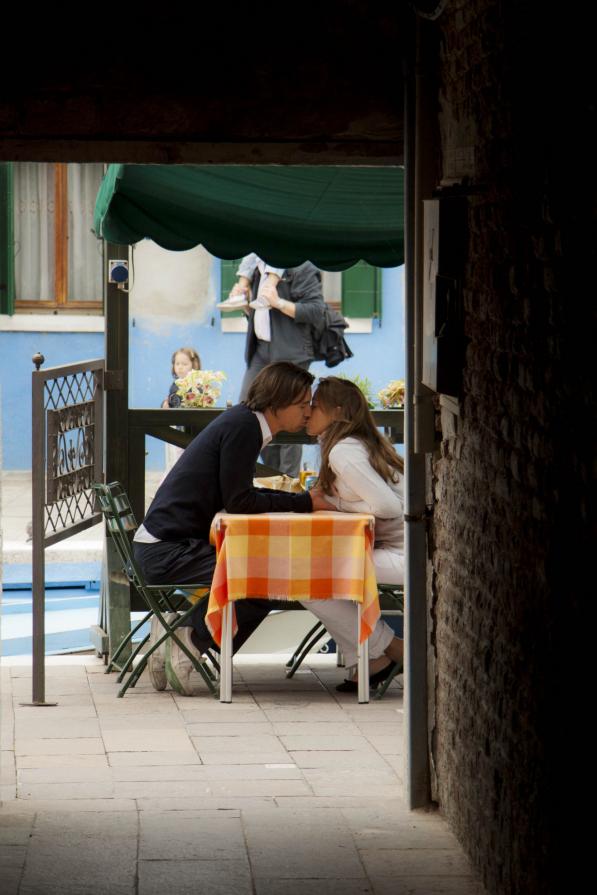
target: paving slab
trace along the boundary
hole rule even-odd
[[[247,765],[257,764],[262,766],[266,764],[291,764],[296,766],[294,759],[280,747],[277,752],[257,752],[247,753],[240,751],[221,752],[213,751],[202,752],[200,756],[201,762],[205,765],[226,765],[224,764],[237,765],[240,763]]]
[[[12,845],[0,844],[0,861],[2,889],[3,895],[17,895],[25,866],[27,851],[26,845]]]
[[[209,723],[202,722],[194,723],[187,723],[187,729],[190,736],[197,737],[249,737],[264,735],[275,736],[275,732],[273,724],[265,720],[261,721],[254,721],[246,720],[244,721],[213,721]]]
[[[41,756],[60,755],[80,755],[103,754],[105,750],[101,739],[92,737],[78,738],[36,738],[23,738],[16,742],[16,756],[28,756],[37,755]]]
[[[88,783],[92,784],[101,783],[111,783],[113,779],[113,770],[106,765],[100,767],[78,766],[31,768],[21,768],[18,772],[18,780],[20,785],[31,784],[55,784]]]
[[[3,750],[0,755],[0,784],[12,784],[16,782],[16,768],[14,751],[10,750]]]
[[[187,733],[184,729],[162,727],[162,729],[154,729],[146,730],[138,726],[132,730],[102,730],[102,737],[107,752],[136,752],[140,751],[151,752],[155,751],[159,752],[167,750],[173,753],[194,751],[192,742]]]
[[[113,767],[171,766],[176,768],[188,765],[201,765],[201,760],[195,751],[141,751],[109,752],[107,756],[108,764]]]
[[[82,782],[38,783],[19,781],[17,785],[17,795],[19,799],[30,800],[50,800],[58,802],[66,800],[81,799],[85,800],[94,799],[109,799],[119,794],[115,792],[113,781],[106,782],[86,780]]]
[[[10,809],[4,808],[0,812],[0,845],[5,846],[26,846],[29,840],[35,817],[33,812],[26,814],[15,814],[10,812]]]
[[[247,858],[244,836],[240,817],[228,816],[214,816],[213,811],[206,816],[199,811],[174,811],[165,815],[160,812],[148,810],[143,812],[140,817],[140,837],[139,856],[141,860],[174,860],[233,861],[246,862]]]
[[[311,720],[305,719],[290,721],[275,721],[271,722],[275,734],[279,736],[288,737],[296,735],[313,737],[320,736],[331,736],[342,738],[352,736],[362,736],[362,732],[357,725],[348,720]]]
[[[286,756],[286,751],[278,738],[272,734],[261,734],[263,735],[207,736],[193,736],[192,740],[199,754],[214,753],[222,754],[233,753],[242,754],[244,751],[258,753],[262,751],[271,754],[279,753]]]
[[[294,764],[277,763],[269,765],[185,765],[171,766],[167,765],[134,767],[115,767],[111,769],[112,779],[123,782],[144,781],[223,781],[227,782],[239,780],[251,782],[279,780],[304,780],[304,775]]]
[[[192,797],[154,798],[142,798],[135,800],[139,811],[172,812],[191,810],[245,811],[250,808],[276,808],[276,800],[272,797],[263,796],[257,797],[236,796],[232,797],[219,796],[219,797],[206,796],[202,798]]]
[[[151,711],[142,715],[136,714],[115,714],[103,713],[99,715],[99,723],[102,733],[108,731],[137,731],[141,726],[144,731],[158,731],[175,729],[184,730],[185,726],[184,720],[179,712],[156,712]]]
[[[256,880],[265,879],[295,878],[308,870],[308,875],[321,881],[321,886],[325,891],[325,879],[367,879],[357,850],[344,829],[328,824],[318,823],[314,817],[310,826],[301,828],[299,836],[292,822],[267,829],[252,826],[246,827],[246,837],[253,875]]]
[[[41,736],[45,739],[61,739],[66,738],[71,739],[100,738],[100,727],[97,719],[92,718],[82,719],[61,718],[46,713],[42,719],[17,717],[15,728],[16,735],[20,738],[27,739],[35,739]]]
[[[17,772],[19,769],[32,768],[75,768],[86,769],[103,768],[108,767],[108,759],[102,749],[102,754],[75,754],[71,752],[65,752],[61,754],[37,754],[17,755],[16,760]]]
[[[156,861],[140,860],[139,865],[138,895],[161,895],[165,892],[170,892],[176,895],[253,895],[250,869],[247,861]]]
[[[392,878],[379,878],[375,877],[371,879],[374,895],[486,895],[486,891],[479,882],[471,877],[455,877],[451,878],[431,877],[401,877]]]
[[[482,895],[483,891],[451,832],[437,812],[408,812],[403,797],[403,707],[401,691],[395,690],[382,701],[360,706],[353,695],[335,694],[334,685],[345,673],[333,666],[333,657],[313,656],[313,669],[294,682],[284,679],[282,658],[252,666],[250,656],[236,657],[234,703],[224,706],[205,693],[189,699],[169,691],[154,692],[146,678],[122,699],[117,698],[118,684],[93,657],[67,657],[71,665],[48,664],[48,692],[61,693],[57,710],[38,710],[17,705],[31,687],[31,667],[2,667],[2,675],[12,693],[4,693],[5,745],[0,794],[8,800],[0,815],[0,846],[12,849],[2,895],[96,893],[151,895],[156,892],[261,895],[335,895]],[[108,872],[103,874],[107,839],[109,849],[116,830],[122,838]],[[25,847],[40,844],[37,857]]]
[[[436,848],[386,848],[368,847],[359,849],[360,856],[369,876],[378,878],[383,877],[395,878],[401,876],[460,876],[470,877],[472,873],[470,863],[459,848],[444,849]]]
[[[383,758],[370,746],[368,750],[348,751],[325,750],[293,751],[289,753],[292,760],[301,768],[320,768],[325,767],[337,769],[345,769],[349,768],[362,770],[365,775],[368,769],[376,769],[383,770],[387,769],[387,765]]]
[[[257,879],[255,883],[255,895],[293,895],[334,895],[376,895],[369,881],[361,878],[357,879],[326,879],[324,884],[319,878],[299,878]]]

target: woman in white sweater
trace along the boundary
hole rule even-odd
[[[387,439],[378,432],[363,393],[353,382],[335,377],[321,379],[312,402],[312,411],[307,427],[308,434],[320,437],[321,467],[316,490],[342,512],[369,513],[375,516],[375,539],[373,557],[378,582],[390,584],[402,584],[404,580],[404,551],[403,462]],[[358,608],[352,601],[306,601],[305,606],[322,621],[344,654],[347,666],[357,665],[356,638]],[[396,665],[402,665],[403,642],[385,622],[380,619],[369,639],[370,671],[370,686],[374,688],[392,673]],[[356,673],[338,686],[338,690],[346,692],[357,689]]]

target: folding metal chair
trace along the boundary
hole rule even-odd
[[[291,658],[286,664],[287,671],[286,676],[291,679],[306,657],[317,644],[324,639],[329,640],[331,636],[322,622],[318,621],[307,633],[295,650]],[[402,615],[404,608],[404,589],[402,585],[384,584],[378,584],[379,599],[382,616]],[[394,671],[373,694],[373,698],[381,699],[385,693],[394,677],[402,672],[402,668],[398,666]]]
[[[108,484],[96,483],[92,485],[109,531],[122,563],[123,570],[130,584],[134,585],[149,610],[123,639],[114,652],[106,671],[111,671],[125,647],[130,644],[136,632],[155,615],[164,629],[164,635],[150,646],[134,666],[135,661],[149,639],[149,635],[140,641],[123,667],[118,679],[121,683],[127,672],[131,671],[117,697],[122,697],[129,687],[134,687],[144,670],[150,655],[171,637],[189,658],[214,697],[218,696],[219,689],[214,675],[209,668],[187,649],[176,634],[176,629],[183,625],[196,606],[196,601],[181,612],[181,607],[189,601],[189,594],[204,589],[201,599],[209,594],[210,584],[203,582],[197,583],[148,585],[134,557],[129,536],[138,526],[126,491],[118,481]],[[166,615],[171,613],[177,613],[176,621],[169,621]],[[217,660],[209,653],[210,659],[219,672]]]

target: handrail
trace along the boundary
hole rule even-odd
[[[224,412],[226,408],[129,408],[128,415],[129,427],[144,429],[146,433],[170,442],[183,445],[190,440],[186,434],[172,430],[172,426],[184,426],[192,431],[192,435],[196,434]],[[404,433],[404,409],[376,409],[371,412],[376,423],[388,431],[389,436],[394,443],[403,443]],[[281,433],[274,438],[273,443],[284,443],[315,444],[317,440],[303,433]],[[163,427],[171,430],[172,438],[163,436],[168,433],[157,433]]]

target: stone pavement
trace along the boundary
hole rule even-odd
[[[145,679],[122,699],[117,699],[115,675],[105,675],[101,661],[90,655],[48,658],[46,696],[59,702],[55,709],[20,706],[31,697],[31,666],[13,661],[2,666],[2,809],[0,813],[0,889],[4,895],[94,894],[151,895],[167,891],[172,895],[262,895],[328,893],[347,895],[481,895],[483,891],[454,837],[437,813],[407,812],[402,795],[402,690],[394,683],[382,701],[359,707],[353,694],[336,694],[334,684],[343,677],[332,656],[314,655],[293,681],[284,679],[281,656],[239,656],[235,661],[234,703],[224,706],[207,695],[184,699],[169,691],[155,693]]]
[[[32,492],[30,471],[4,471],[0,476],[0,499],[2,538],[2,559],[5,564],[31,562],[31,543],[28,529],[32,516]],[[59,562],[88,562],[101,560],[103,547],[103,529],[101,525],[96,525],[58,543],[46,548],[46,563]],[[160,476],[156,473],[149,473],[147,479],[148,500],[155,492]]]

